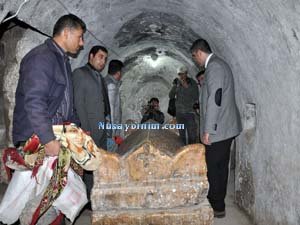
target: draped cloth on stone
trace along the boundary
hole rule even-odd
[[[38,203],[37,208],[29,213],[33,213],[33,215],[28,215],[31,221],[27,224],[36,224],[41,216],[47,212],[50,207],[54,207],[73,221],[87,201],[85,187],[79,175],[82,175],[82,169],[90,170],[94,170],[98,168],[100,161],[100,151],[95,144],[90,136],[71,123],[70,125],[54,125],[53,130],[56,137],[61,143],[61,149],[57,157],[49,157],[45,155],[44,146],[40,144],[38,137],[34,135],[26,142],[24,146],[17,149],[13,148],[6,149],[3,158],[7,171],[14,169],[15,171],[0,206],[0,221],[10,224],[18,220],[27,202],[32,201],[38,197],[41,199]]]

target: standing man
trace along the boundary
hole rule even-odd
[[[105,80],[107,87],[111,113],[111,123],[114,124],[121,124],[121,122],[122,114],[121,109],[120,88],[122,75],[122,69],[124,66],[122,62],[118,60],[110,60],[108,70],[108,74],[105,78]],[[120,130],[116,129],[117,130],[112,130],[112,137],[120,136]],[[111,144],[113,145],[108,146],[108,151],[113,151],[117,150],[117,145],[115,144]]]
[[[100,72],[104,69],[107,59],[108,52],[106,48],[102,46],[93,46],[89,53],[88,63],[82,67],[78,68],[73,71],[74,99],[75,108],[79,117],[82,129],[88,131],[93,139],[97,146],[103,149],[107,150],[107,134],[105,129],[99,129],[98,123],[101,122],[106,123],[106,118],[110,118],[110,109],[108,95],[105,82]],[[83,179],[87,187],[87,192],[88,198],[90,201],[90,193],[93,186],[93,173],[90,171],[85,171]]]
[[[46,156],[58,156],[60,149],[60,142],[56,140],[53,132],[52,125],[60,124],[66,121],[74,121],[73,98],[73,89],[71,79],[71,69],[69,61],[68,54],[77,54],[83,45],[83,35],[86,29],[86,25],[81,19],[74,15],[68,14],[59,18],[54,27],[53,32],[53,38],[48,39],[42,44],[30,51],[23,59],[20,66],[20,75],[15,96],[16,102],[13,115],[13,141],[16,147],[24,145],[27,140],[35,133],[44,147]],[[39,224],[50,224],[59,213],[51,206],[39,220]],[[36,199],[41,199],[42,196],[37,196],[27,203],[23,211],[27,212],[34,207],[30,204],[38,203]],[[20,219],[22,224],[30,223],[32,216],[25,213]]]
[[[192,78],[188,77],[188,69],[184,66],[178,67],[177,73],[180,79],[176,78],[173,82],[173,86],[169,94],[169,99],[175,98],[176,112],[176,120],[178,124],[184,124],[184,129],[180,129],[179,132],[181,138],[184,144],[192,144],[197,142],[197,127],[195,117],[195,112],[193,108],[194,104],[198,101],[199,94],[197,84]]]
[[[202,143],[206,146],[206,160],[208,171],[207,175],[210,186],[208,194],[208,199],[214,211],[214,216],[220,218],[225,217],[225,198],[227,189],[228,171],[228,167],[230,155],[230,147],[233,140],[242,130],[240,115],[236,105],[235,99],[234,84],[232,72],[228,64],[223,60],[214,54],[213,54],[209,45],[206,40],[200,39],[195,41],[191,47],[191,52],[194,60],[201,66],[205,66],[205,80],[202,87],[200,105],[200,135]]]

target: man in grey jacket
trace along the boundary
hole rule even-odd
[[[88,131],[93,139],[97,146],[107,150],[107,134],[105,129],[99,129],[98,122],[105,124],[107,116],[110,117],[110,109],[108,95],[106,85],[104,79],[100,73],[103,69],[107,61],[107,56],[108,52],[106,48],[102,46],[95,46],[90,49],[88,63],[82,67],[78,68],[73,71],[73,78],[72,76],[74,91],[74,103],[81,125],[82,129]],[[87,187],[87,193],[89,199],[90,193],[93,185],[93,174],[89,171],[85,171],[83,179]]]
[[[121,61],[117,60],[111,60],[109,63],[108,70],[108,74],[105,78],[105,80],[107,87],[110,106],[111,116],[111,124],[121,124],[121,120],[122,114],[121,110],[120,89],[122,74],[123,63]],[[112,132],[112,137],[119,136],[120,136],[120,130],[118,129],[113,129]],[[114,144],[109,146],[108,147],[108,151],[115,151],[118,145]]]
[[[230,147],[233,140],[242,130],[240,115],[236,105],[235,99],[234,84],[232,72],[228,64],[223,60],[214,54],[213,54],[209,45],[204,39],[197,39],[191,47],[191,52],[194,59],[199,65],[205,67],[205,79],[202,87],[200,105],[200,135],[202,143],[206,146],[206,160],[208,171],[207,175],[210,186],[208,196],[209,201],[213,208],[215,217],[225,217],[225,198],[227,189],[228,169],[230,154]]]

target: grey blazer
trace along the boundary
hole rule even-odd
[[[105,102],[102,90],[103,86],[101,82],[105,80],[99,77],[100,73],[98,73],[94,70],[88,65],[75,69],[72,76],[74,91],[74,103],[81,125],[83,129],[90,132],[93,139],[99,148],[100,147],[106,149],[106,133],[103,129],[99,129],[98,122],[105,122]]]
[[[200,120],[200,134],[202,139],[203,133],[206,132],[210,134],[210,139],[211,143],[218,142],[238,135],[242,130],[240,115],[236,105],[235,96],[234,84],[232,72],[228,64],[223,60],[215,55],[212,55],[208,63],[205,73],[205,78],[201,93],[200,110],[201,115]]]

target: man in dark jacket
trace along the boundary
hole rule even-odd
[[[100,72],[103,70],[107,61],[107,56],[108,52],[106,48],[102,46],[93,46],[89,53],[88,63],[82,67],[78,68],[73,71],[73,76],[72,78],[74,86],[74,102],[77,113],[83,129],[90,132],[91,136],[98,147],[107,150],[107,133],[105,123],[110,121],[110,108],[108,94],[105,81]],[[88,198],[90,199],[90,195],[93,184],[93,173],[90,171],[84,171],[84,181],[86,185]],[[100,122],[104,126],[99,126]]]
[[[179,77],[174,80],[172,89],[170,90],[169,97],[170,99],[177,98],[175,103],[176,107],[176,119],[178,124],[184,124],[184,129],[180,129],[179,132],[181,138],[184,144],[191,144],[196,143],[197,139],[197,125],[195,119],[195,112],[193,106],[198,100],[199,95],[198,90],[197,84],[192,78],[188,77],[188,71],[185,65],[178,68],[177,73]]]
[[[101,72],[104,68],[106,64],[108,52],[106,48],[102,46],[94,46],[90,51],[89,55],[89,59],[87,64],[81,67],[74,70],[72,79],[74,86],[74,101],[75,107],[79,117],[81,123],[81,127],[85,130],[90,132],[91,136],[98,147],[107,150],[107,134],[105,129],[99,129],[99,122],[105,123],[110,116],[110,108],[108,94],[106,84]]]
[[[55,25],[53,33],[53,38],[47,40],[41,45],[33,49],[23,58],[20,68],[20,76],[16,92],[16,103],[13,116],[13,141],[15,145],[19,145],[30,137],[33,133],[37,134],[42,144],[45,144],[45,150],[46,154],[51,156],[58,155],[60,144],[56,141],[51,125],[74,119],[72,86],[71,77],[71,69],[67,53],[76,54],[83,45],[83,34],[86,28],[84,22],[74,15],[69,14],[60,18]]]
[[[45,148],[45,154],[48,156],[58,156],[60,149],[60,142],[56,140],[53,132],[52,125],[56,124],[60,124],[66,121],[71,121],[75,118],[73,108],[73,100],[71,76],[71,69],[68,57],[68,54],[76,54],[83,45],[83,35],[86,29],[84,22],[75,15],[70,14],[61,17],[56,23],[53,30],[53,38],[49,39],[29,52],[23,59],[20,66],[20,75],[16,92],[16,103],[13,116],[13,141],[16,146],[22,145],[34,134],[36,134]],[[39,221],[42,224],[51,224],[53,217],[49,216],[43,220],[43,215]],[[55,210],[52,206],[44,215],[54,214],[54,219],[56,215]],[[20,218],[22,224],[22,220],[27,218]]]

